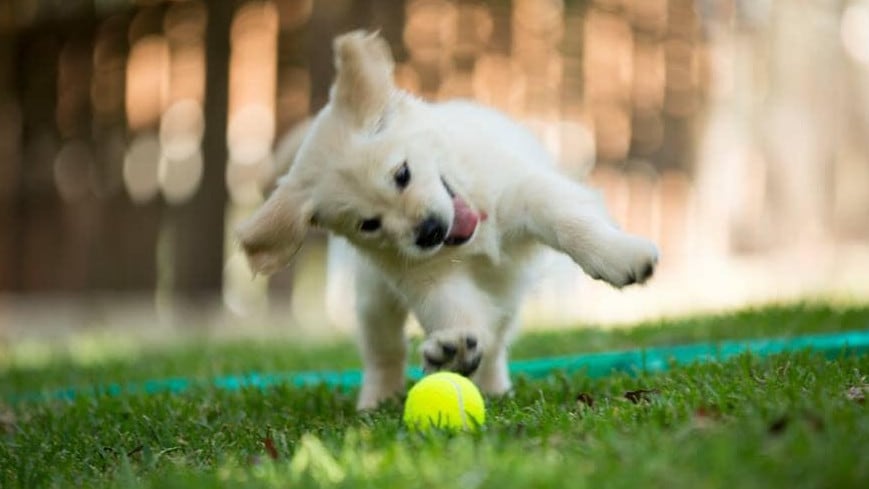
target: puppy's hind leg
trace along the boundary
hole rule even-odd
[[[644,282],[652,275],[658,260],[658,251],[654,244],[646,239],[623,232],[610,219],[597,193],[555,172],[543,172],[525,180],[513,194],[518,196],[510,211],[522,217],[522,224],[526,231],[545,244],[570,256],[587,274],[596,279],[601,279],[617,287]]]
[[[358,268],[356,278],[357,302],[356,306],[360,324],[359,345],[364,367],[362,385],[357,404],[357,410],[374,409],[382,402],[399,394],[405,387],[405,370],[407,347],[403,329],[408,313],[406,308],[378,273],[370,265],[362,263]]]

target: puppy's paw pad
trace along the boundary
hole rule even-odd
[[[467,332],[459,330],[447,330],[434,333],[428,337],[422,345],[423,367],[426,372],[432,372],[444,370],[458,373],[465,376],[471,376],[478,368],[483,356],[479,335],[473,332]]]

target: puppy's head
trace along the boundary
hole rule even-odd
[[[380,36],[356,31],[339,37],[334,42],[336,77],[330,93],[330,101],[316,117],[288,173],[262,207],[238,229],[238,235],[253,269],[258,272],[271,273],[287,264],[300,246],[309,226],[313,223],[345,237],[358,246],[379,253],[391,253],[411,259],[424,259],[438,253],[443,247],[460,246],[473,238],[480,217],[462,196],[461,183],[444,173],[451,155],[446,144],[438,137],[437,124],[425,104],[396,88],[393,81],[393,61],[388,46]]]

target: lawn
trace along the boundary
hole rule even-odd
[[[869,479],[869,411],[862,397],[869,394],[869,356],[826,358],[806,351],[765,358],[744,355],[729,361],[676,367],[662,374],[616,374],[601,379],[557,372],[544,380],[517,379],[514,397],[489,400],[488,421],[481,434],[421,436],[402,428],[398,402],[363,416],[353,412],[354,392],[283,386],[235,391],[198,387],[180,394],[106,396],[0,405],[0,488],[69,487],[491,487],[496,488],[563,487],[868,487]],[[132,381],[181,375],[203,379],[223,374],[358,367],[358,360],[351,343],[300,345],[284,341],[187,342],[169,347],[148,349],[84,364],[59,351],[37,368],[12,349],[0,363],[0,398],[9,399],[22,393],[99,382]],[[524,335],[513,350],[516,359],[635,347],[869,328],[869,308],[802,305],[743,311],[725,315],[639,325],[632,329],[609,331],[593,328]]]

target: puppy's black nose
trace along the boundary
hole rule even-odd
[[[417,237],[415,244],[421,248],[429,248],[443,243],[447,233],[447,225],[437,218],[429,216],[419,224],[416,231]]]

